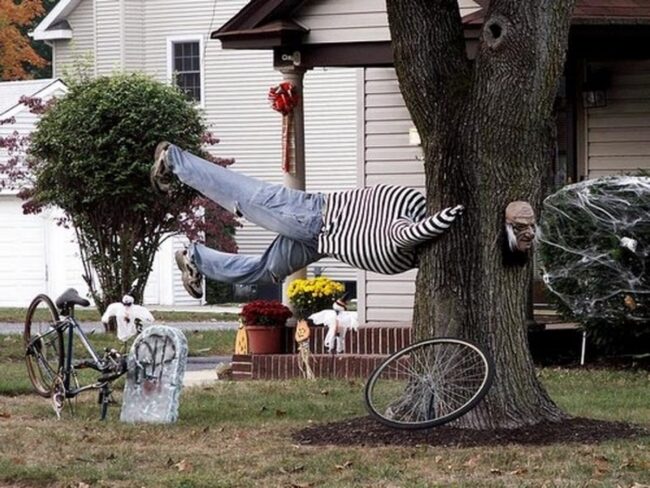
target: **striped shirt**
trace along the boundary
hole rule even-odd
[[[417,266],[416,246],[445,232],[462,209],[458,207],[441,211],[430,217],[426,217],[426,199],[420,192],[406,187],[386,185],[379,185],[373,187],[333,193],[326,196],[326,207],[322,229],[318,238],[318,251],[322,254],[328,255],[357,268],[384,274],[394,274],[404,272]]]

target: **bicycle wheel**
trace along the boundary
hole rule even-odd
[[[45,295],[38,295],[31,303],[28,310],[24,328],[24,339],[26,364],[30,380],[36,392],[43,397],[50,397],[53,391],[55,381],[60,373],[64,360],[63,337],[62,332],[54,327],[59,321],[58,312],[51,300]]]
[[[389,427],[404,429],[421,429],[440,425],[458,418],[473,408],[485,395],[491,386],[494,376],[494,367],[492,359],[479,347],[468,341],[451,338],[436,338],[418,342],[403,349],[390,356],[373,371],[365,387],[365,404],[371,416]]]

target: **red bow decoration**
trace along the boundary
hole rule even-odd
[[[278,85],[270,88],[268,95],[268,99],[272,108],[283,115],[282,152],[282,168],[286,173],[291,171],[290,137],[291,137],[293,118],[293,109],[298,105],[300,98],[297,89],[293,83],[289,81],[284,81]]]
[[[298,105],[299,97],[295,86],[292,82],[286,81],[274,87],[271,87],[268,94],[268,98],[272,108],[284,115],[288,115]]]

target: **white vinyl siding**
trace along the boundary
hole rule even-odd
[[[295,19],[310,30],[304,42],[313,44],[324,43],[369,42],[389,41],[390,37],[385,0],[315,0],[305,3],[296,14]],[[478,5],[473,0],[458,0],[462,17],[478,9]]]
[[[587,133],[588,177],[593,178],[606,175],[624,173],[633,173],[641,169],[650,170],[650,61],[630,61],[626,62],[591,63],[591,69],[606,69],[611,75],[611,84],[607,91],[607,103],[606,107],[586,109]]]
[[[108,75],[116,71],[122,70],[124,66],[124,52],[123,48],[124,34],[123,28],[124,14],[122,10],[124,0],[94,0],[95,4],[96,33],[95,42],[96,64],[96,73],[99,75]]]
[[[306,182],[307,191],[326,193],[356,188],[357,172],[356,174],[358,105],[356,96],[359,70],[353,69],[321,69],[306,72],[304,83]],[[325,258],[317,263],[325,276],[340,280],[355,281],[357,277],[357,270],[335,259]],[[307,271],[311,273],[315,266],[311,266]]]
[[[420,147],[409,144],[409,129],[414,126],[400,93],[396,74],[393,68],[369,68],[364,70],[363,129],[363,152],[360,170],[363,185],[368,186],[384,183],[408,186],[424,192],[424,178]],[[370,322],[380,321],[397,322],[411,321],[413,308],[415,269],[407,272],[390,276],[367,272],[360,273],[365,277],[364,292],[359,297],[360,320]]]
[[[125,0],[124,5],[124,20],[123,25],[124,39],[123,43],[124,47],[124,69],[128,71],[141,71],[144,64],[145,52],[143,45],[145,32],[144,17],[144,0]]]
[[[73,11],[67,19],[71,27],[73,36],[71,40],[62,40],[53,42],[53,77],[62,77],[69,68],[77,62],[84,59],[89,59],[91,63],[94,62],[95,49],[94,0],[83,0],[79,4]]]

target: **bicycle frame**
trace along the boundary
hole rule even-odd
[[[88,367],[104,374],[109,368],[110,364],[102,359],[94,348],[80,325],[72,315],[63,318],[60,323],[56,326],[64,335],[66,339],[65,347],[66,351],[62,374],[66,398],[72,398],[85,391],[102,388],[106,384],[119,376],[104,378],[92,384],[76,388],[71,388],[71,380],[75,369],[80,369],[80,367]],[[73,355],[75,333],[85,349],[91,357],[91,360],[75,365]]]

